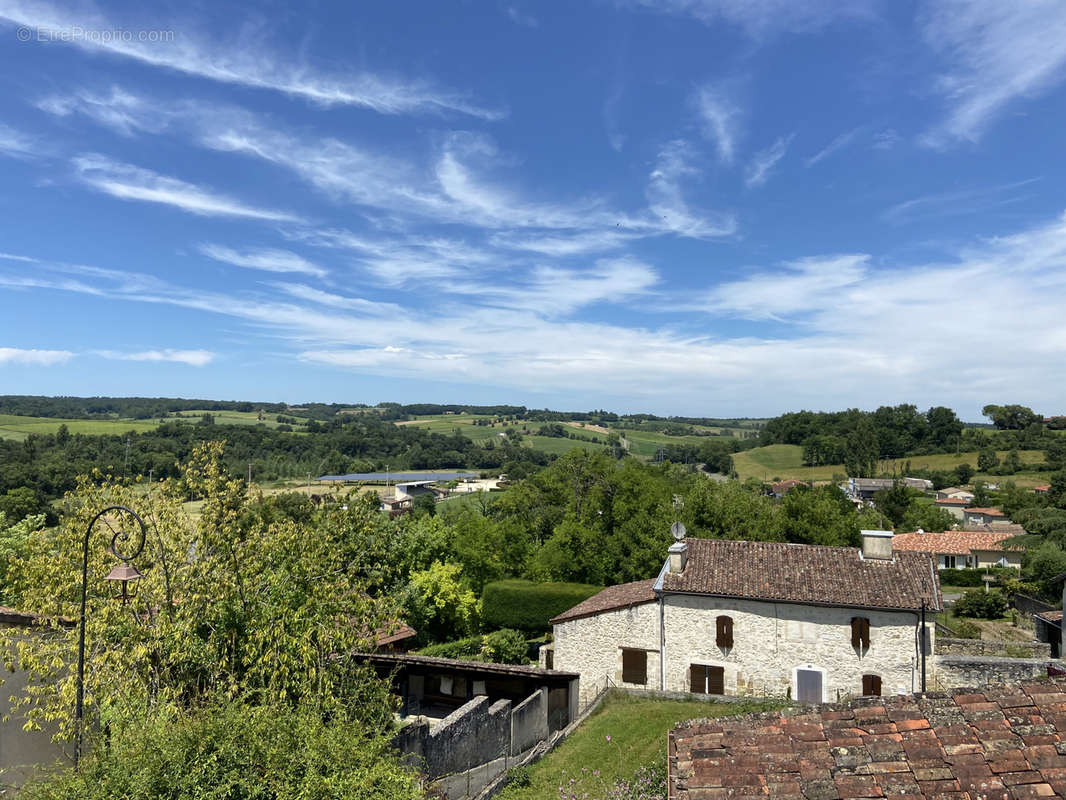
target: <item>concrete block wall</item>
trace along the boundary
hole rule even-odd
[[[515,707],[511,714],[510,751],[511,756],[527,751],[541,741],[547,739],[549,734],[548,715],[548,689],[542,688]]]
[[[505,699],[491,704],[488,697],[481,696],[473,699],[442,720],[431,728],[423,746],[424,771],[431,778],[450,773],[464,771],[476,766],[507,755],[510,748],[510,722],[511,702]]]

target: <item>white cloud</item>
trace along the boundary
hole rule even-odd
[[[721,22],[739,27],[754,38],[761,38],[781,32],[809,32],[821,29],[839,19],[869,19],[873,17],[875,3],[871,0],[850,0],[846,3],[835,0],[621,0],[620,5],[639,5],[658,12],[689,16],[709,25]]]
[[[0,365],[15,364],[42,366],[50,366],[65,363],[75,356],[74,352],[62,350],[28,349],[5,347],[0,347]]]
[[[141,42],[138,38],[73,36],[75,30],[102,31],[126,30],[133,26],[128,20],[116,21],[98,13],[82,10],[78,12],[35,0],[0,0],[0,20],[27,28],[46,37],[63,35],[73,44],[87,50],[101,52],[208,80],[283,93],[325,106],[344,105],[364,107],[385,114],[432,112],[457,112],[489,120],[501,118],[503,112],[479,106],[460,94],[435,87],[428,82],[407,80],[355,70],[336,73],[323,72],[308,63],[294,63],[283,51],[259,41],[254,30],[246,28],[229,41],[213,41],[199,35],[188,20],[165,21],[157,15],[146,28],[158,31],[172,25],[170,41]],[[52,38],[46,46],[58,46],[59,38]]]
[[[856,285],[866,277],[869,267],[869,256],[862,254],[844,254],[834,256],[807,258],[785,263],[774,272],[759,272],[741,280],[723,283],[709,293],[705,307],[708,311],[751,319],[765,319],[789,317],[803,314],[812,309],[821,309],[838,297],[843,288]]]
[[[108,350],[95,351],[97,355],[106,358],[116,360],[181,363],[191,366],[202,367],[210,363],[216,358],[216,354],[205,350],[193,350],[163,349],[161,350],[150,350],[135,352],[124,352]]]
[[[724,87],[708,85],[699,89],[693,96],[693,103],[700,118],[704,137],[715,145],[719,157],[722,162],[728,164],[734,162],[737,140],[740,134],[740,124],[741,112],[736,103],[731,99],[730,94]]]
[[[204,243],[199,246],[200,252],[214,260],[244,268],[283,273],[302,273],[324,278],[329,272],[297,254],[286,250],[263,248],[254,249],[243,252],[217,244]]]
[[[878,132],[874,134],[872,148],[876,150],[888,151],[894,148],[902,138],[895,129],[890,128]]]
[[[814,155],[805,160],[805,167],[811,167],[848,146],[863,129],[860,127],[842,133],[837,136],[824,147]]]
[[[526,251],[554,257],[564,257],[617,249],[637,237],[621,232],[619,227],[613,230],[581,232],[570,235],[544,234],[540,235],[532,235],[525,233],[502,232],[493,234],[490,238],[490,242],[493,246],[516,251]]]
[[[16,158],[26,158],[39,155],[40,147],[31,137],[4,124],[0,124],[0,154]]]
[[[539,28],[539,21],[533,16],[523,11],[515,6],[509,6],[507,9],[507,15],[514,23],[525,27],[534,28]]]
[[[354,310],[364,314],[373,315],[395,315],[403,312],[402,307],[396,304],[371,301],[361,298],[339,295],[304,285],[278,282],[273,284],[278,289],[295,298],[334,308]]]
[[[1061,309],[1066,290],[1066,214],[1052,221],[999,238],[976,242],[949,259],[889,267],[862,253],[791,260],[773,270],[757,269],[719,286],[703,287],[704,300],[698,312],[690,304],[698,286],[674,290],[691,308],[676,308],[668,325],[646,326],[651,317],[577,321],[503,295],[469,295],[462,304],[441,301],[415,308],[397,293],[395,313],[369,313],[361,304],[323,303],[286,291],[274,296],[245,292],[221,292],[170,285],[149,276],[107,269],[40,262],[34,270],[34,287],[25,286],[22,265],[0,266],[0,284],[93,294],[112,307],[120,300],[191,308],[241,322],[275,341],[288,341],[296,357],[371,374],[496,386],[568,397],[583,386],[586,396],[628,404],[695,411],[710,408],[758,414],[798,407],[873,407],[899,401],[977,409],[991,397],[1007,395],[1033,407],[1058,408],[1066,378],[1066,320]],[[517,281],[534,294],[551,286],[587,292],[593,303],[609,300],[588,269],[570,275],[547,273]],[[735,318],[764,319],[771,316],[776,322],[754,335],[715,335],[716,320]],[[634,299],[663,289],[638,270],[609,272]],[[944,355],[960,351],[980,353],[980,358],[957,360]],[[767,375],[773,376],[774,392],[767,392]]]
[[[658,225],[679,235],[694,238],[716,238],[732,235],[738,229],[734,215],[718,212],[708,212],[696,213],[690,209],[682,194],[681,183],[683,179],[700,174],[692,164],[694,155],[689,144],[682,140],[676,140],[667,144],[659,153],[656,166],[650,174],[646,193],[650,211]]]
[[[39,109],[57,116],[66,117],[76,113],[84,115],[124,136],[130,136],[138,132],[159,133],[170,124],[172,114],[165,109],[156,107],[141,97],[125,91],[116,85],[106,94],[82,90],[70,95],[53,94],[42,98],[36,104]]]
[[[1017,99],[1037,97],[1066,79],[1066,5],[1060,0],[1024,0],[1013,2],[998,0],[939,0],[926,3],[919,22],[926,42],[944,57],[948,67],[937,81],[936,88],[945,97],[948,107],[947,118],[923,137],[923,143],[941,148],[959,140],[976,141],[992,121]]]
[[[301,218],[285,212],[246,205],[239,201],[186,182],[131,165],[117,162],[98,154],[85,154],[72,160],[81,180],[92,188],[121,199],[169,205],[190,213],[205,216],[239,217],[278,222],[300,222]]]
[[[759,187],[766,183],[772,170],[785,155],[795,134],[790,134],[779,138],[769,147],[757,153],[753,158],[747,169],[745,180],[745,185],[749,188]]]

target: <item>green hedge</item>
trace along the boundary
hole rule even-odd
[[[427,646],[416,652],[422,655],[441,658],[462,659],[469,660],[480,655],[484,641],[482,635],[479,635],[456,640]]]
[[[974,568],[972,569],[940,569],[938,573],[941,584],[945,586],[968,587],[983,587],[984,583],[982,577],[987,571],[983,568]],[[988,571],[1001,581],[1005,578],[1019,578],[1019,570],[1012,568],[998,568],[992,568]]]
[[[486,584],[482,598],[482,619],[487,628],[513,628],[526,631],[545,631],[551,628],[549,620],[602,590],[602,587],[573,583],[538,583],[517,579],[509,579]]]

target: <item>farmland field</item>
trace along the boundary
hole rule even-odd
[[[829,481],[835,475],[843,475],[847,472],[842,464],[813,467],[804,466],[802,460],[802,446],[777,444],[758,448],[735,454],[734,463],[740,479],[754,477],[761,480],[786,479],[792,478],[811,481]],[[977,452],[964,452],[959,454],[940,454],[919,456],[880,462],[882,470],[891,473],[893,466],[900,475],[909,461],[911,469],[948,470],[964,462],[969,463],[976,468]],[[998,482],[1011,479],[1019,486],[1028,487],[1047,482],[1046,473],[1023,471],[1011,476],[995,476],[979,473],[973,479]],[[1045,459],[1042,451],[1024,450],[1019,452],[1022,463],[1041,463]],[[997,453],[1002,462],[1006,455],[1006,451],[1001,451]]]
[[[14,415],[0,415],[0,438],[21,441],[26,439],[29,434],[55,434],[64,423],[70,432],[91,435],[123,434],[129,431],[143,432],[155,429],[159,423],[154,420],[108,419],[99,420],[46,418]]]

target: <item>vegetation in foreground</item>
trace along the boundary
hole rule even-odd
[[[636,697],[614,689],[594,713],[558,748],[518,775],[519,779],[497,796],[502,800],[544,800],[548,798],[606,798],[619,796],[611,793],[619,782],[631,783],[641,768],[666,767],[666,733],[678,722],[696,718],[722,716],[774,710],[784,707],[782,703],[770,701],[726,703],[666,700]]]

